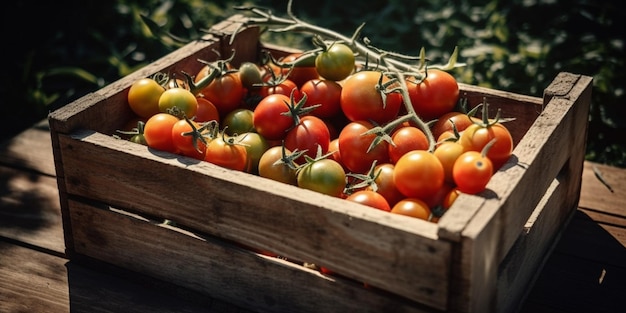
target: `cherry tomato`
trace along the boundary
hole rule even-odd
[[[330,45],[327,50],[317,55],[315,59],[315,66],[319,75],[326,79],[334,81],[340,81],[346,78],[354,71],[355,65],[355,57],[353,52],[350,47],[342,43],[335,42]]]
[[[263,83],[262,76],[262,72],[258,65],[252,62],[244,62],[238,67],[239,74],[243,87],[249,90],[255,90],[261,87],[254,86]]]
[[[301,94],[306,94],[307,98],[304,107],[308,107],[319,104],[320,106],[315,109],[309,114],[323,118],[328,118],[336,116],[340,112],[341,108],[340,103],[342,87],[337,82],[330,80],[314,79],[306,82],[300,87]]]
[[[460,143],[452,141],[444,141],[438,145],[435,149],[433,153],[439,160],[444,168],[445,182],[450,183],[454,183],[453,179],[452,174],[453,165],[460,155],[464,152],[464,148]]]
[[[292,81],[299,87],[307,81],[313,79],[319,78],[319,75],[316,69],[314,61],[316,60],[307,58],[305,62],[301,62],[294,66],[290,73],[290,68],[283,68],[282,71],[283,76],[288,74],[288,78]],[[299,62],[302,53],[293,53],[284,57],[284,58],[280,61],[284,63]]]
[[[240,77],[239,72],[227,72],[218,76],[208,85],[201,90],[201,94],[208,100],[214,104],[220,113],[221,117],[240,106],[245,95],[245,90]],[[195,82],[198,82],[210,74],[210,67],[205,66],[196,74]]]
[[[438,191],[443,186],[444,180],[444,169],[441,163],[437,157],[427,151],[421,150],[415,150],[407,153],[398,160],[395,165],[393,179],[399,191],[407,197],[413,198],[426,199],[430,196]]]
[[[276,140],[284,138],[288,129],[294,126],[294,121],[291,116],[283,114],[289,112],[290,98],[287,96],[280,94],[273,94],[262,99],[254,110],[253,119],[253,124],[256,131],[268,140]]]
[[[393,176],[395,165],[390,163],[382,163],[375,166],[374,172],[376,175],[374,181],[376,188],[376,192],[380,194],[387,200],[388,204],[392,207],[399,201],[405,197],[397,188],[393,180]],[[367,188],[372,189],[373,185]]]
[[[391,163],[396,163],[399,159],[402,156],[408,152],[414,150],[428,150],[429,144],[427,137],[421,129],[411,126],[405,126],[395,130],[391,136],[393,144],[389,144],[388,147],[389,155]]]
[[[269,145],[267,141],[262,136],[257,133],[253,132],[245,132],[247,133],[242,133],[237,136],[236,141],[244,146],[246,150],[247,162],[245,171],[254,174],[258,174],[259,163],[262,155],[269,149]]]
[[[346,200],[355,202],[378,209],[384,211],[391,211],[391,207],[385,198],[380,193],[370,190],[360,190],[353,193],[346,197]]]
[[[159,150],[168,152],[177,153],[177,150],[172,139],[172,128],[179,120],[177,117],[167,113],[157,113],[147,120],[144,126],[144,136],[148,147]]]
[[[394,205],[391,210],[391,213],[403,215],[421,219],[424,220],[429,220],[431,214],[431,210],[427,204],[422,200],[415,198],[405,198]]]
[[[187,89],[181,88],[171,88],[164,91],[158,101],[158,105],[160,112],[173,114],[181,117],[185,116],[188,118],[192,118],[196,115],[198,107],[198,102],[196,96]]]
[[[296,101],[301,98],[299,89],[297,85],[293,81],[289,79],[284,79],[279,82],[275,83],[270,83],[268,85],[261,87],[260,92],[261,97],[266,97],[271,94],[282,94],[289,97],[294,90],[294,98]]]
[[[490,141],[494,139],[496,140],[487,153],[487,157],[492,161],[494,169],[495,170],[499,169],[511,156],[513,148],[513,139],[508,129],[503,124],[496,122],[496,123],[487,125],[481,124],[474,124],[467,127],[461,135],[459,142],[464,148],[465,151],[473,151],[480,152]]]
[[[382,72],[367,70],[358,72],[348,77],[343,83],[340,101],[341,110],[350,121],[366,120],[370,120],[379,124],[383,124],[396,118],[400,110],[402,103],[402,98],[400,94],[395,92],[387,94],[384,102],[378,87]],[[389,78],[383,75],[382,83],[388,82]]]
[[[205,138],[204,141],[200,138],[201,134],[199,130],[201,127],[200,123],[187,119],[181,119],[173,125],[171,133],[173,144],[182,155],[188,156],[200,160],[204,160],[204,155],[206,151],[206,145],[205,142],[211,139]]]
[[[166,89],[153,79],[149,78],[141,78],[133,83],[128,91],[127,100],[132,111],[139,116],[146,119],[160,112],[158,103],[161,95]]]
[[[223,134],[216,137],[207,144],[205,156],[205,161],[230,169],[241,171],[245,171],[247,164],[247,152],[244,146],[238,143],[235,138]]]
[[[330,133],[324,121],[315,116],[305,116],[300,119],[300,123],[288,131],[285,137],[284,142],[285,147],[290,150],[293,151],[297,150],[302,151],[306,150],[305,154],[312,158],[315,158],[320,148],[320,154],[327,154],[330,141]],[[304,155],[303,157],[295,162],[304,162]]]
[[[350,171],[356,173],[365,173],[370,169],[374,161],[380,164],[389,162],[388,143],[383,140],[378,143],[368,152],[371,144],[376,138],[376,134],[363,134],[374,127],[372,123],[365,121],[355,121],[347,124],[341,131],[338,137],[338,144],[342,162],[345,167]]]
[[[345,186],[346,175],[342,166],[334,160],[328,158],[324,158],[307,163],[297,171],[297,185],[302,188],[311,190],[335,197],[342,197]]]
[[[458,190],[463,193],[474,194],[481,192],[485,189],[493,174],[494,169],[491,160],[480,152],[474,151],[466,151],[455,161],[453,168],[453,178]]]
[[[280,182],[296,186],[297,184],[296,171],[295,166],[289,166],[290,161],[286,158],[292,153],[287,149],[285,149],[281,146],[273,146],[263,153],[259,161],[258,170],[259,176],[271,179]]]
[[[250,132],[255,131],[253,120],[254,112],[251,110],[243,108],[238,108],[228,113],[223,119],[221,125],[222,129],[224,129],[225,133],[232,136],[237,134],[241,134]]]
[[[445,132],[449,131],[453,131],[453,125],[455,126],[458,132],[463,132],[466,128],[474,123],[472,118],[466,114],[456,111],[452,111],[444,114],[439,117],[436,122],[432,125],[431,130],[433,134],[434,138],[438,138]]]
[[[414,109],[419,116],[425,120],[429,120],[437,118],[444,114],[453,110],[459,98],[459,88],[456,79],[450,73],[437,69],[428,69],[426,73],[426,78],[417,84],[413,78],[407,80],[408,93]]]

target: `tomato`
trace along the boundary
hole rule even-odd
[[[258,174],[259,163],[262,155],[269,149],[269,145],[267,141],[262,136],[257,133],[253,132],[245,132],[247,133],[242,133],[237,136],[236,141],[244,146],[246,150],[247,160],[247,165],[245,171],[254,174]]]
[[[334,81],[341,81],[350,75],[355,70],[355,57],[353,52],[350,47],[342,43],[334,42],[326,50],[316,56],[315,61],[315,66],[318,73],[323,78]]]
[[[346,175],[342,166],[337,162],[328,158],[322,158],[324,159],[315,160],[304,165],[297,171],[297,185],[302,188],[311,190],[335,197],[342,197],[345,186]]]
[[[391,207],[385,198],[380,193],[370,190],[360,190],[353,193],[346,197],[346,200],[355,202],[378,209],[384,211],[391,211]]]
[[[249,90],[253,90],[261,88],[258,85],[263,83],[261,70],[258,65],[252,62],[244,62],[238,67],[239,74],[243,87]]]
[[[240,106],[245,95],[245,91],[239,73],[240,72],[226,72],[218,76],[205,87],[201,91],[201,95],[214,104],[218,110],[221,117]],[[211,70],[209,66],[205,66],[197,73],[195,80],[196,83],[208,76]]]
[[[202,135],[200,131],[201,125],[194,121],[187,119],[181,119],[173,125],[171,132],[172,140],[174,145],[181,154],[187,156],[204,161],[204,155],[206,151],[206,142],[211,139],[205,138],[204,141],[199,137]]]
[[[161,95],[166,89],[153,79],[149,78],[141,78],[133,83],[129,89],[127,99],[129,105],[132,111],[140,117],[147,119],[153,115],[159,113],[159,99]]]
[[[280,182],[292,185],[297,185],[296,171],[295,167],[298,165],[288,166],[291,161],[287,158],[292,152],[282,146],[273,146],[266,150],[262,155],[259,161],[258,170],[259,176],[271,179]]]
[[[291,80],[287,79],[283,79],[276,82],[266,81],[266,85],[260,88],[260,93],[261,97],[265,97],[271,94],[282,94],[288,97],[290,97],[293,90],[294,94],[294,98],[297,102],[301,97],[300,92],[298,86]]]
[[[237,142],[235,138],[226,135],[222,133],[221,135],[216,137],[207,144],[205,156],[204,160],[213,164],[230,169],[241,171],[245,171],[248,163],[247,156],[247,152],[245,147]]]
[[[341,110],[350,121],[366,120],[370,120],[379,124],[383,124],[396,118],[400,110],[402,103],[402,98],[400,94],[396,92],[386,94],[384,102],[378,87],[382,75],[382,83],[388,82],[389,78],[378,71],[367,70],[358,72],[348,77],[343,83],[340,101]]]
[[[391,163],[396,163],[401,156],[412,150],[428,150],[429,146],[428,139],[422,130],[416,127],[410,126],[405,126],[395,130],[391,135],[392,141],[395,144],[389,144],[388,147],[389,155]]]
[[[328,151],[329,153],[332,152],[328,157],[332,159],[343,165],[343,162],[342,162],[338,144],[339,141],[338,138],[334,138],[329,142]],[[344,169],[345,171],[345,166]]]
[[[290,98],[287,96],[280,94],[273,94],[262,99],[254,110],[253,119],[253,124],[256,131],[268,140],[275,140],[284,138],[288,129],[294,126],[294,120],[291,116],[283,114],[289,112]]]
[[[455,161],[453,168],[453,178],[458,190],[463,193],[474,194],[481,192],[485,189],[493,174],[494,169],[491,160],[480,152],[474,151],[466,151]]]
[[[388,146],[388,142],[383,140],[378,143],[369,151],[370,146],[377,136],[376,134],[363,134],[374,127],[372,123],[365,121],[355,121],[347,124],[341,131],[338,137],[338,144],[342,162],[345,167],[350,171],[356,173],[366,173],[370,168],[375,160],[377,164],[388,163],[389,159]]]
[[[177,150],[172,139],[172,127],[180,120],[177,117],[167,113],[157,113],[147,120],[144,126],[144,137],[148,146],[148,147],[159,150],[168,152],[177,153]]]
[[[450,183],[454,183],[452,172],[453,166],[458,157],[464,152],[464,148],[460,143],[452,141],[444,141],[438,145],[435,149],[433,153],[439,160],[444,168],[445,182]]]
[[[397,188],[393,180],[393,174],[395,165],[390,163],[383,163],[381,164],[377,164],[374,169],[375,177],[374,181],[375,185],[376,190],[375,191],[383,196],[387,200],[388,204],[392,207],[399,201],[405,197]],[[374,185],[370,185],[369,189],[373,189]]]
[[[232,136],[237,134],[241,134],[250,132],[255,131],[253,120],[254,112],[251,110],[243,108],[238,108],[228,113],[223,119],[221,124],[221,128],[224,129],[225,133]]]
[[[220,118],[219,113],[217,109],[214,104],[205,98],[201,97],[197,97],[198,108],[196,114],[194,121],[199,122],[204,122],[213,121],[220,122]]]
[[[318,152],[318,148],[321,154],[327,154],[330,141],[330,133],[324,121],[315,116],[305,116],[300,119],[300,123],[288,131],[284,140],[284,144],[286,148],[292,151],[298,150],[301,151],[306,151],[305,154],[312,158],[315,158]],[[304,162],[304,155],[302,158],[295,162]]]
[[[319,75],[317,71],[315,66],[314,59],[308,59],[304,62],[300,62],[301,59],[302,53],[293,53],[284,57],[281,61],[283,63],[299,62],[290,71],[290,68],[283,68],[282,71],[283,76],[288,74],[288,78],[292,81],[299,87],[307,81],[313,79],[319,78]]]
[[[496,122],[488,125],[480,124],[473,124],[466,128],[461,135],[459,142],[464,148],[465,151],[475,151],[480,152],[491,140],[496,139],[495,143],[490,148],[486,156],[492,161],[494,169],[495,170],[499,169],[502,165],[508,161],[512,153],[513,147],[513,139],[508,129],[503,124]]]
[[[431,126],[431,130],[433,134],[434,138],[438,138],[445,132],[449,131],[453,131],[453,125],[455,126],[458,132],[463,132],[466,128],[474,123],[473,119],[467,114],[456,111],[452,111],[444,114],[439,117],[435,123]]]
[[[315,79],[305,82],[300,88],[300,93],[306,95],[307,97],[304,107],[309,107],[315,105],[320,105],[311,112],[310,114],[318,117],[325,118],[333,117],[339,113],[341,109],[340,103],[342,87],[337,82],[330,80]]]
[[[158,105],[160,112],[172,114],[181,117],[185,116],[188,118],[192,118],[196,115],[198,107],[198,102],[195,95],[187,89],[181,88],[171,88],[164,91],[158,101]]]
[[[459,98],[459,89],[457,81],[450,73],[437,69],[428,69],[426,73],[426,78],[420,82],[416,83],[413,78],[407,79],[407,84],[409,96],[413,107],[417,114],[424,120],[429,120],[437,118],[453,110]]]
[[[408,216],[425,220],[429,220],[431,215],[431,211],[428,205],[422,200],[415,198],[407,198],[400,201],[393,206],[390,212],[396,214]]]
[[[438,191],[443,186],[444,180],[444,169],[441,163],[437,157],[427,151],[421,150],[415,150],[407,153],[398,160],[395,165],[393,179],[399,191],[407,197],[425,199]]]

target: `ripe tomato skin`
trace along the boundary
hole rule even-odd
[[[238,72],[228,72],[217,77],[208,85],[201,90],[201,95],[214,104],[220,113],[221,117],[240,106],[245,95],[245,89],[242,84],[240,76]],[[195,82],[198,82],[210,74],[210,67],[205,66],[196,74]]]
[[[415,150],[407,153],[401,157],[395,165],[393,179],[399,191],[407,197],[413,198],[426,199],[443,187],[444,179],[444,170],[442,165],[438,158],[431,153],[423,150]]]
[[[167,113],[157,113],[147,120],[144,127],[144,137],[148,146],[149,147],[158,150],[174,153],[178,152],[172,140],[172,127],[180,120],[176,117]]]
[[[463,132],[466,128],[474,123],[471,117],[464,113],[456,111],[451,111],[440,116],[431,128],[434,138],[439,138],[444,132],[449,131],[453,131],[453,122],[458,132]]]
[[[341,165],[332,159],[325,158],[304,165],[297,173],[297,185],[302,188],[311,190],[335,197],[342,197],[345,184],[346,174]]]
[[[486,186],[490,180],[493,174],[493,165],[491,161],[488,157],[484,157],[481,152],[473,151],[467,151],[460,156],[454,164],[453,171],[453,178],[458,190],[461,192],[469,194],[475,194],[485,190]]]
[[[388,143],[384,140],[379,143],[368,152],[368,149],[376,137],[375,134],[362,135],[375,126],[367,121],[355,121],[347,124],[341,131],[338,137],[338,144],[341,157],[344,166],[350,171],[356,173],[366,173],[370,168],[375,160],[378,164],[389,162]]]
[[[296,186],[297,184],[297,179],[296,170],[288,166],[285,162],[275,163],[283,158],[282,152],[283,146],[272,146],[264,152],[259,160],[258,171],[259,176],[271,179],[280,182]],[[292,154],[290,150],[285,150],[286,155]]]
[[[444,169],[445,179],[444,177],[446,183],[454,183],[453,179],[452,174],[453,165],[460,155],[464,152],[464,148],[460,143],[452,141],[444,141],[438,145],[435,149],[433,153],[440,161]]]
[[[427,76],[424,80],[417,84],[410,79],[407,82],[408,92],[414,109],[419,116],[425,120],[429,120],[437,118],[444,114],[453,110],[459,98],[459,89],[457,81],[450,73],[437,69],[427,69]]]
[[[306,82],[300,87],[301,94],[306,94],[307,98],[304,107],[308,107],[319,104],[322,105],[313,110],[310,114],[322,118],[328,118],[336,116],[341,111],[340,101],[342,88],[340,84],[332,80],[318,79],[314,79]]]
[[[487,156],[493,164],[494,170],[496,170],[506,163],[511,156],[513,148],[513,140],[511,135],[507,128],[502,123],[497,123],[486,126],[479,124],[474,124],[467,127],[460,136],[459,143],[463,146],[465,151],[473,151],[480,152],[490,141],[494,139],[496,140],[487,153]]]
[[[411,126],[405,126],[395,130],[391,135],[392,140],[395,145],[389,144],[388,147],[390,161],[395,164],[401,156],[412,150],[428,150],[429,144],[427,137],[421,129]]]
[[[371,120],[379,124],[383,124],[392,120],[398,115],[402,104],[402,96],[398,93],[391,93],[386,95],[386,102],[384,102],[380,92],[376,89],[382,72],[366,70],[355,73],[348,77],[343,83],[340,102],[341,109],[346,117],[351,121],[366,120]],[[383,76],[383,83],[390,79],[385,76]]]
[[[228,139],[222,136],[218,136],[207,144],[205,156],[204,160],[213,164],[230,169],[241,171],[245,171],[247,164],[247,152],[244,146],[239,144],[235,143],[233,138]]]
[[[406,198],[401,200],[393,206],[390,212],[394,214],[398,214],[412,217],[417,218],[424,220],[429,220],[431,215],[431,211],[429,207],[423,200],[415,198]]]
[[[284,76],[288,74],[288,78],[292,81],[299,87],[307,81],[313,79],[320,78],[316,68],[313,59],[313,62],[309,64],[301,64],[294,66],[290,73],[288,68],[283,68],[282,73]],[[299,59],[302,55],[302,53],[293,53],[284,57],[280,62],[287,63],[293,62]]]
[[[300,123],[288,131],[284,139],[284,144],[286,148],[292,151],[302,151],[306,150],[305,154],[312,158],[316,157],[318,151],[318,147],[321,148],[321,154],[327,154],[330,141],[330,133],[325,122],[316,116],[305,116],[300,119]],[[304,155],[295,162],[304,162]]]
[[[149,78],[141,78],[133,83],[129,89],[127,99],[129,105],[132,111],[140,117],[147,119],[153,115],[160,112],[158,104],[160,96],[166,89],[153,79]]]
[[[278,140],[284,138],[288,129],[292,127],[294,123],[293,118],[281,113],[289,112],[288,104],[290,103],[290,97],[280,94],[274,94],[266,97],[261,100],[253,111],[253,124],[256,131],[268,140]]]
[[[374,191],[370,190],[360,190],[353,193],[346,197],[346,200],[355,202],[378,209],[383,211],[387,211],[387,212],[391,211],[391,207],[385,198],[380,194]]]
[[[374,181],[376,185],[376,192],[382,195],[387,200],[388,204],[392,207],[399,201],[405,197],[397,188],[393,180],[393,174],[395,165],[391,163],[383,163],[376,165],[374,170],[377,176]],[[372,186],[371,186],[366,189],[372,189]]]
[[[354,71],[355,65],[355,57],[353,52],[350,47],[342,43],[334,43],[326,50],[316,56],[315,61],[315,66],[319,75],[326,79],[334,81],[340,81],[346,78]]]
[[[167,113],[171,110],[175,108],[179,111],[183,113],[187,118],[192,118],[197,114],[198,105],[197,98],[187,89],[177,87],[175,88],[171,88],[164,91],[158,101],[158,105],[160,112]]]
[[[198,108],[196,114],[194,121],[199,122],[206,122],[214,120],[219,123],[220,119],[219,113],[217,109],[214,104],[205,98],[201,97],[197,97]]]
[[[195,148],[193,143],[194,137],[189,135],[182,135],[185,133],[193,131],[191,124],[198,130],[201,126],[197,122],[190,120],[180,119],[173,125],[171,133],[173,143],[176,147],[180,154],[194,158],[200,160],[204,160],[204,155],[206,151],[206,144],[199,139],[196,139],[196,144]],[[207,137],[206,141],[210,140]]]
[[[260,94],[262,97],[266,97],[271,94],[283,94],[289,98],[293,90],[294,94],[294,97],[297,102],[301,97],[300,92],[298,87],[292,80],[288,79],[284,79],[283,81],[279,83],[261,87]]]

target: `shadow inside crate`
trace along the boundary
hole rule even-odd
[[[581,210],[577,210],[551,255],[547,260],[531,291],[521,312],[544,312],[547,305],[558,304],[559,307],[553,307],[550,312],[623,312],[626,301],[626,247],[599,223]]]

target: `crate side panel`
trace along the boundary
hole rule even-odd
[[[93,199],[163,219],[168,219],[186,227],[293,258],[322,265],[334,271],[375,286],[439,308],[445,308],[448,288],[451,246],[449,242],[437,240],[437,224],[393,214],[248,174],[219,167],[212,164],[151,150],[147,147],[86,130],[71,137],[62,136],[61,140],[68,193]]]
[[[139,216],[109,209],[98,208],[76,201],[70,201],[72,219],[76,234],[77,252],[109,263],[217,297],[258,312],[379,312],[383,311],[404,312],[436,312],[423,306],[365,287],[359,283],[321,274],[284,260],[260,255],[214,238],[198,235],[156,223]]]
[[[478,312],[493,311],[495,304],[494,297],[497,267],[520,234],[525,223],[557,174],[565,172],[572,178],[567,181],[569,207],[575,206],[578,197],[586,137],[586,129],[591,90],[591,78],[579,75],[567,96],[553,98],[549,103],[516,149],[517,153],[505,166],[506,170],[497,172],[488,186],[490,195],[463,232],[464,239],[462,245],[461,265],[455,268],[461,272],[461,282],[469,284],[460,289],[467,295],[458,298],[470,301],[459,305],[467,310]]]

